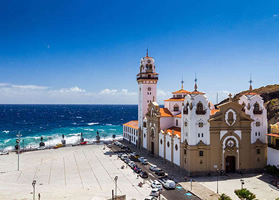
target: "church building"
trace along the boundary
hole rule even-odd
[[[140,72],[137,76],[137,81],[139,86],[138,111],[138,121],[130,121],[123,125],[123,138],[141,148],[145,148],[153,154],[185,170],[191,175],[204,175],[221,170],[227,173],[260,171],[265,167],[267,160],[267,138],[266,136],[268,128],[267,119],[267,112],[262,97],[258,94],[252,92],[252,82],[250,82],[250,88],[249,92],[243,95],[237,100],[233,100],[230,95],[229,101],[216,107],[208,101],[205,93],[198,91],[197,83],[197,79],[195,79],[194,91],[188,91],[183,88],[183,80],[181,89],[172,93],[173,96],[164,101],[164,107],[160,107],[156,101],[157,99],[156,93],[157,89],[158,73],[156,73],[155,63],[153,58],[149,57],[147,52],[147,56],[141,59]]]

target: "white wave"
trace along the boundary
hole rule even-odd
[[[90,131],[94,131],[94,129],[84,129],[82,130]]]
[[[105,130],[103,129],[98,129],[98,131],[105,132]]]
[[[76,125],[78,124],[75,122],[71,124]]]
[[[80,116],[75,117],[79,119],[83,117]]]
[[[7,143],[12,139],[7,139],[3,141],[5,142],[3,143]]]
[[[110,129],[108,130],[115,131],[116,131],[116,129]]]
[[[90,126],[99,124],[99,122],[98,122],[94,122],[90,123],[86,123]]]
[[[11,131],[3,130],[5,131],[1,131],[4,133],[9,133]]]
[[[112,124],[105,124],[108,126],[112,126]]]

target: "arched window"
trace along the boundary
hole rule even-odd
[[[229,112],[228,115],[228,123],[231,124],[235,121],[234,120],[233,112]]]
[[[170,145],[169,141],[168,143],[167,141],[167,147],[171,146]]]
[[[205,110],[203,109],[203,105],[200,101],[197,105],[196,114],[205,114]]]
[[[254,104],[254,108],[253,113],[256,114],[262,114],[262,110],[261,112],[260,107],[258,103],[257,102]]]
[[[148,91],[151,91],[151,87],[148,87]]]
[[[174,111],[179,111],[179,107],[176,103],[173,108]]]
[[[175,148],[176,152],[178,149],[178,145],[176,143]]]

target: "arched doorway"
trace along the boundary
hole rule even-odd
[[[151,153],[154,154],[154,142],[152,140],[151,145]]]
[[[227,156],[226,159],[226,173],[234,173],[236,168],[235,166],[236,164],[235,159],[236,161],[235,156]]]

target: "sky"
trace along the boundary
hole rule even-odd
[[[171,92],[181,89],[181,79],[184,78],[184,89],[192,91],[194,86],[195,73],[198,80],[198,90],[204,92],[212,103],[216,103],[217,92],[220,101],[230,93],[234,94],[249,88],[250,73],[252,74],[253,88],[274,84],[278,84],[279,60],[279,0],[253,1],[230,1],[191,1],[187,0],[175,1],[154,0],[128,1],[82,1],[60,0],[34,1],[9,0],[0,2],[0,104],[137,104],[137,96],[138,86],[136,80],[136,76],[139,71],[140,59],[145,56],[147,47],[150,55],[155,59],[156,69],[159,74],[157,89],[158,102],[162,104],[164,99],[171,97]]]

